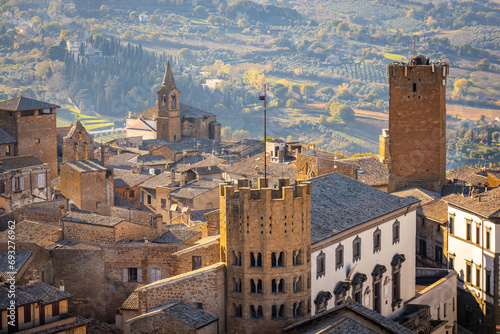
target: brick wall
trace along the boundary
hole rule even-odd
[[[389,79],[389,154],[390,162],[389,193],[410,186],[419,186],[431,190],[439,192],[446,179],[446,87],[447,65],[422,65],[416,66],[388,65]]]
[[[57,163],[57,142],[56,119],[55,109],[53,109],[51,114],[47,114],[24,117],[16,117],[17,129],[17,134],[15,137],[17,140],[17,151],[16,155],[32,155],[34,156],[43,162],[50,164],[51,172],[50,181],[56,178],[58,174]]]

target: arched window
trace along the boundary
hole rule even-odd
[[[251,319],[263,319],[262,305],[261,307],[260,305],[256,308],[252,305],[250,305],[250,315]]]
[[[233,251],[233,266],[241,266],[241,252],[239,252]]]
[[[280,267],[285,266],[285,253],[283,252],[278,253],[273,252],[271,255],[271,266],[274,267]]]
[[[167,103],[167,99],[165,95],[162,96],[162,101],[163,105],[166,105]]]
[[[303,280],[302,276],[299,276],[294,278],[293,286],[293,290],[294,292],[298,292],[303,290]]]
[[[285,293],[285,279],[279,279],[281,280],[273,279],[272,282],[272,293]]]
[[[332,294],[328,291],[320,291],[316,297],[314,301],[314,303],[316,307],[316,314],[320,313],[326,310],[327,309],[328,301],[332,298]]]
[[[353,242],[353,262],[355,262],[361,259],[361,237],[360,239],[357,235]]]
[[[257,280],[251,279],[250,281],[251,289],[251,293],[260,294],[262,294],[262,281],[261,279]]]
[[[302,302],[298,302],[294,303],[293,308],[293,316],[296,317],[300,317],[304,315],[303,302],[301,301]]]
[[[284,319],[284,313],[285,305],[283,304],[279,306],[277,305],[273,305],[272,308],[272,318],[273,320]]]
[[[337,270],[343,267],[344,263],[344,251],[343,253],[344,248],[343,245],[339,244],[339,245],[336,249],[336,270]]]
[[[381,230],[377,227],[373,235],[373,251],[374,253],[380,251],[381,249]]]
[[[237,318],[241,318],[242,316],[242,305],[240,304],[233,304],[233,317]]]
[[[396,243],[398,243],[400,240],[400,223],[397,219],[393,224],[392,226],[393,236],[393,244]]]
[[[325,268],[326,256],[324,252],[322,251],[319,252],[321,253],[317,256],[316,260],[316,264],[317,278],[319,278],[323,276],[325,276]]]
[[[177,95],[173,94],[171,96],[171,109],[176,109],[176,96]]]
[[[251,252],[250,255],[250,267],[262,267],[262,256],[260,252],[256,253]]]
[[[293,265],[300,265],[304,263],[303,257],[304,255],[302,249],[300,249],[293,252]]]
[[[242,291],[242,283],[240,278],[233,278],[234,282],[234,288],[233,292],[241,293]]]

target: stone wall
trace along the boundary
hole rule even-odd
[[[132,223],[130,222],[124,221],[115,226],[115,241],[130,240],[144,240],[144,238],[149,238],[147,239],[152,240],[159,236],[158,230],[153,226],[145,226],[141,224]]]
[[[154,308],[162,306],[175,301],[182,301],[197,308],[200,302],[203,310],[216,316],[220,319],[224,319],[225,315],[225,263],[218,263],[208,267],[159,281],[145,286],[138,289],[139,295],[139,309],[142,314]],[[225,334],[225,327],[222,321],[220,323],[220,332]]]
[[[63,279],[65,283],[65,290],[73,296],[70,300],[69,308],[70,312],[78,314],[86,318],[95,318],[102,321],[109,320],[113,320],[105,317],[105,313],[107,300],[106,295],[106,278],[103,254],[99,247],[88,246],[87,249],[73,249],[57,248],[52,250],[53,270],[53,280],[54,284],[58,284]]]
[[[58,176],[57,153],[56,109],[52,109],[50,114],[46,114],[24,117],[16,117],[17,127],[17,134],[14,136],[17,140],[17,150],[16,155],[32,155],[34,156],[43,162],[50,164],[51,174],[50,180],[54,179]]]
[[[187,137],[206,138],[206,139],[210,138],[210,122],[216,122],[216,116],[211,116],[206,118],[183,118],[181,123],[182,127],[182,136]]]
[[[352,165],[339,162],[338,161],[325,159],[299,153],[297,156],[296,164],[297,168],[297,179],[302,180],[335,172],[348,176],[354,179],[357,179],[357,168]]]
[[[63,235],[64,239],[79,242],[98,244],[106,244],[115,242],[115,229],[111,226],[104,226],[94,225],[83,223],[72,222],[63,220]]]
[[[81,208],[82,203],[81,180],[81,173],[80,173],[65,163],[61,163],[60,168],[60,191],[66,198],[70,198],[72,203],[74,203],[77,207]]]
[[[138,210],[121,207],[117,206],[109,205],[105,203],[99,203],[97,213],[101,215],[109,216],[118,217],[131,222],[148,226],[151,226],[151,221],[155,215],[150,213]]]
[[[81,178],[80,190],[81,194],[81,209],[92,211],[96,211],[99,203],[105,203],[110,205],[114,205],[114,176],[112,170],[101,170],[99,171],[82,173]],[[61,183],[62,181],[62,174],[61,176]]]
[[[193,256],[201,256],[201,267],[205,267],[220,262],[220,237],[212,237],[205,240],[201,240],[195,245],[179,251],[173,254],[175,257],[175,269],[176,275],[184,274],[193,270]]]

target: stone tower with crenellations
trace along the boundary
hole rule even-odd
[[[450,66],[446,63],[435,63],[422,56],[418,56],[406,62],[395,63],[388,66],[389,88],[389,131],[381,139],[381,147],[386,148],[383,157],[390,171],[388,190],[392,192],[403,188],[416,186],[433,191],[439,192],[446,179],[446,84]]]
[[[311,186],[309,182],[299,181],[290,187],[288,179],[279,179],[279,188],[275,189],[265,187],[267,179],[259,179],[257,190],[250,188],[248,179],[239,179],[237,186],[224,184],[220,184],[220,214],[221,260],[227,263],[226,284],[226,326],[228,333],[279,333],[287,326],[310,316],[310,280],[311,266],[310,262],[311,230]]]
[[[168,61],[163,81],[161,86],[157,93],[158,97],[158,113],[157,126],[158,138],[166,140],[169,142],[175,142],[181,140],[181,127],[180,104],[180,92],[176,87],[172,71]]]

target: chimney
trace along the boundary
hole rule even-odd
[[[105,166],[109,165],[109,148],[106,144],[105,146],[101,146],[100,150],[101,156],[100,158],[101,162],[102,165]]]
[[[157,214],[155,218],[156,222],[156,226],[158,235],[161,235],[163,232],[163,216],[161,214]]]
[[[129,117],[133,116],[132,115],[132,111],[129,111],[128,114]]]
[[[175,182],[175,173],[174,169],[171,169],[170,174],[170,180],[172,183]]]
[[[59,290],[63,292],[65,291],[65,285],[64,280],[61,280],[60,283]]]

